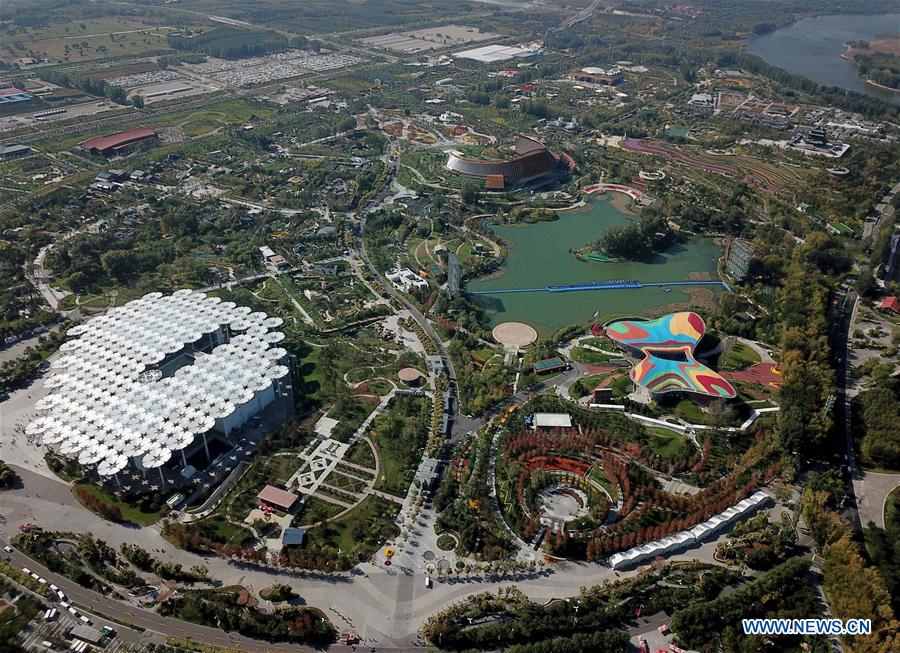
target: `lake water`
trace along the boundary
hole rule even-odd
[[[643,282],[691,280],[691,273],[702,273],[716,280],[716,261],[721,255],[721,248],[708,239],[698,238],[677,246],[649,262],[586,262],[578,260],[569,250],[581,248],[596,238],[605,229],[634,219],[617,210],[607,200],[592,200],[587,210],[562,214],[558,220],[525,225],[497,225],[492,229],[510,244],[506,264],[496,277],[468,282],[468,290],[488,290],[537,287],[618,279],[633,279]],[[543,337],[560,328],[574,323],[587,322],[598,310],[600,319],[623,315],[640,315],[674,304],[685,305],[691,301],[691,293],[676,286],[668,293],[657,287],[651,288],[554,293],[544,292],[472,296],[487,312],[493,324],[509,321],[518,321],[533,325]],[[700,291],[708,296],[720,290],[709,285]]]
[[[900,104],[900,94],[870,85],[858,78],[856,68],[851,62],[840,57],[845,50],[844,43],[856,40],[872,41],[880,35],[900,32],[900,14],[878,14],[874,15],[829,15],[803,19],[790,26],[750,40],[746,45],[746,51],[762,58],[769,64],[806,77],[823,84],[852,90]]]

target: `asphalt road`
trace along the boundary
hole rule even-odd
[[[257,650],[312,653],[315,649],[309,646],[281,643],[266,643],[222,630],[162,616],[108,597],[83,587],[68,579],[52,572],[42,565],[14,549],[12,554],[5,553],[4,557],[11,557],[10,564],[19,569],[26,567],[60,587],[71,603],[90,616],[97,626],[108,625],[114,628],[122,639],[133,642],[148,641],[158,638],[153,633],[164,633],[168,636],[186,638],[223,647]],[[144,634],[137,630],[124,627],[114,621],[104,620],[95,610],[119,622],[129,623],[152,632]],[[351,647],[334,645],[328,650],[343,651],[353,651]],[[416,649],[388,649],[393,652]],[[51,605],[59,603],[50,601]]]
[[[848,393],[849,353],[852,325],[858,301],[858,297],[855,291],[849,291],[842,305],[836,340],[834,346],[837,388],[834,417],[844,436],[844,454],[846,466],[842,467],[847,497],[844,507],[844,516],[849,519],[855,531],[862,534],[862,525],[853,485],[853,478],[861,473],[856,467],[852,428],[851,399]]]

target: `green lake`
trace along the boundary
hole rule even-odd
[[[707,279],[716,280],[716,264],[722,249],[707,238],[696,238],[674,247],[664,254],[644,262],[587,262],[578,260],[569,250],[584,247],[605,229],[634,219],[618,211],[608,200],[594,199],[585,210],[563,213],[557,221],[520,225],[495,225],[490,227],[509,244],[508,258],[501,271],[494,277],[470,281],[465,288],[475,291],[537,287],[618,279],[633,279],[641,282],[684,281],[705,273]],[[659,314],[661,307],[682,308],[692,302],[690,289],[674,287],[668,293],[657,287],[632,289],[598,290],[559,293],[539,292],[470,296],[488,312],[492,325],[508,321],[520,321],[531,325],[544,337],[562,327],[591,320],[596,312],[600,320],[623,315]],[[699,292],[709,297],[721,290],[712,286],[701,286]]]

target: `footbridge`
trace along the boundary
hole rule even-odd
[[[709,281],[698,281],[642,282],[635,280],[612,280],[610,281],[597,281],[582,283],[559,285],[549,285],[542,287],[472,291],[468,290],[463,292],[472,295],[485,295],[534,292],[545,292],[556,293],[585,291],[608,290],[635,289],[650,287],[659,287],[664,288],[680,286],[700,286],[709,285],[720,286],[731,292],[730,286],[723,280]]]

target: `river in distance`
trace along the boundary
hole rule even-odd
[[[868,84],[857,76],[857,70],[853,63],[841,57],[845,50],[845,43],[858,40],[871,41],[879,36],[900,33],[900,14],[875,14],[871,15],[828,15],[806,18],[786,27],[747,41],[746,51],[763,59],[769,64],[806,77],[825,85],[844,88],[900,104],[900,93]]]
[[[586,210],[561,213],[558,220],[521,225],[491,225],[491,229],[508,243],[508,256],[502,269],[492,277],[470,281],[466,289],[476,291],[538,287],[619,279],[632,279],[642,282],[670,282],[702,278],[716,281],[716,263],[723,250],[708,238],[693,238],[648,261],[592,262],[579,260],[569,249],[579,249],[596,239],[603,230],[635,219],[619,211],[606,199],[592,199]],[[721,292],[716,286],[689,287],[673,287],[667,293],[658,287],[633,289],[599,290],[560,293],[536,292],[471,296],[486,311],[493,325],[508,321],[524,322],[534,327],[541,336],[548,336],[561,327],[590,320],[596,312],[600,321],[619,316],[651,315],[686,307],[696,298],[710,300]]]

